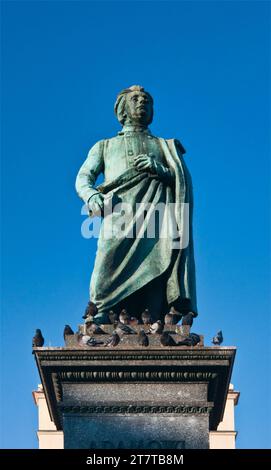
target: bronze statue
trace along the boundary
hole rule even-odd
[[[107,323],[110,309],[118,313],[124,308],[134,317],[139,317],[144,309],[148,309],[153,321],[163,318],[165,313],[173,306],[183,315],[190,313],[197,316],[194,256],[193,248],[192,223],[193,200],[191,179],[183,158],[185,151],[179,140],[158,138],[152,135],[148,127],[153,120],[153,98],[143,87],[135,85],[120,92],[115,103],[115,112],[122,128],[117,136],[97,142],[91,149],[86,160],[80,169],[76,181],[76,190],[87,205],[91,216],[99,215],[103,217],[102,227],[109,218],[114,226],[120,225],[121,212],[114,209],[120,204],[131,206],[133,216],[129,220],[129,236],[107,238],[102,229],[99,237],[94,269],[92,274],[90,288],[90,297],[99,310],[94,319],[98,323]],[[169,240],[156,233],[151,237],[146,236],[144,221],[153,219],[155,207],[162,204],[166,207],[174,204],[174,209],[171,215],[178,229],[178,236],[175,240],[181,240],[186,231],[190,235],[187,246],[179,244],[177,248]],[[95,183],[100,174],[104,174],[104,183],[96,188]],[[106,209],[109,200],[113,205],[113,212],[107,218]],[[183,206],[189,206],[189,220],[185,216]],[[146,208],[142,219],[142,211],[137,208],[143,202]],[[138,226],[142,234],[138,237]]]

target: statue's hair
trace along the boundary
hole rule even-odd
[[[147,95],[151,102],[153,108],[153,99],[151,95],[142,87],[139,85],[134,85],[130,87],[123,90],[118,94],[117,99],[115,103],[114,110],[118,120],[122,125],[124,124],[127,117],[126,111],[125,106],[126,108],[126,100],[127,94],[132,92],[135,91],[139,91]],[[153,109],[152,110],[151,116],[149,120],[148,125],[152,122],[153,118]]]

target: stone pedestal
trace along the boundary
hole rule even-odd
[[[184,449],[209,448],[209,431],[216,430],[223,415],[236,348],[230,347],[160,347],[152,344],[147,348],[134,345],[130,349],[125,343],[115,348],[98,347],[94,348],[35,348],[34,351],[51,417],[58,430],[64,430],[64,448],[98,449],[102,448],[167,449]]]

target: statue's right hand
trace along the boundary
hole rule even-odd
[[[101,216],[103,215],[104,203],[104,197],[101,193],[97,193],[90,197],[89,201],[88,202],[88,208],[91,216]]]

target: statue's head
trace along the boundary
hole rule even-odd
[[[122,125],[129,124],[135,124],[139,125],[148,126],[152,122],[153,116],[153,100],[150,94],[142,87],[138,85],[134,85],[121,91],[118,95],[115,105],[114,109],[117,117],[119,121]]]

